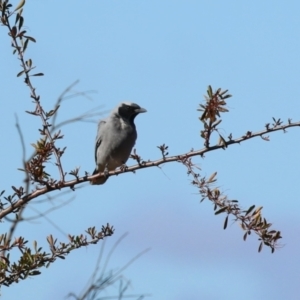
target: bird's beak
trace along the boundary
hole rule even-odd
[[[135,109],[135,112],[138,113],[143,113],[147,112],[147,110],[143,108],[142,108]]]

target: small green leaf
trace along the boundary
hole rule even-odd
[[[201,121],[203,121],[208,118],[207,117],[206,114],[207,116],[207,111],[205,110],[200,118]]]
[[[37,253],[37,243],[34,239],[33,244],[34,249]]]
[[[213,128],[217,128],[215,127],[220,124],[222,121],[221,119],[217,121],[212,125]]]
[[[19,31],[22,27],[24,22],[24,19],[21,15],[20,17],[19,24],[18,28],[19,26]]]
[[[19,32],[17,36],[16,37],[22,38],[23,36],[26,32],[26,30],[22,30],[24,31]]]
[[[50,234],[47,238],[47,240],[50,245],[51,246],[52,246],[54,242],[53,241],[53,236],[51,235]]]
[[[32,276],[40,275],[42,273],[40,271],[36,270],[31,272],[30,271],[29,275]]]
[[[224,207],[215,212],[215,215],[217,215],[226,211],[227,210],[227,206]]]
[[[264,208],[262,206],[258,208],[253,212],[252,216],[256,215],[256,214],[260,213],[260,211]]]
[[[283,238],[281,236],[281,232],[279,231],[278,230],[274,238],[277,240],[278,239]]]
[[[217,172],[214,172],[209,178],[207,181],[207,183],[215,182],[217,180],[214,179],[217,174]]]
[[[225,230],[227,228],[228,222],[228,214],[225,219],[223,229]]]
[[[228,92],[228,90],[226,90],[222,92],[219,94],[222,96]]]
[[[18,13],[16,14],[15,25],[16,25],[20,18],[20,14]]]
[[[23,70],[17,74],[17,77],[21,76],[25,71]]]
[[[26,50],[28,45],[29,39],[26,39],[24,43],[23,50],[24,53],[25,51]]]
[[[24,6],[25,2],[25,0],[21,0],[20,2],[14,10],[14,12],[18,10]]]
[[[252,205],[247,211],[245,215],[246,217],[255,207],[255,205]]]
[[[28,39],[29,40],[34,41],[32,42],[36,42],[36,41],[33,37],[27,36],[24,35],[24,37]]]
[[[47,117],[53,116],[56,112],[60,106],[59,104],[57,107],[56,106],[54,110],[51,110],[47,113],[46,114]]]
[[[210,98],[212,98],[213,95],[212,88],[209,84],[208,88],[207,93]]]
[[[30,58],[27,62],[26,60],[26,65],[30,68],[32,65],[32,61]]]

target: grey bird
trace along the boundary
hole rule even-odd
[[[100,120],[98,126],[98,130],[96,138],[95,155],[95,161],[97,166],[93,174],[94,175],[98,173],[115,170],[118,167],[126,163],[128,159],[137,138],[137,133],[134,121],[135,117],[140,113],[146,112],[146,109],[142,108],[137,104],[128,102],[124,102],[119,104],[111,113],[109,117],[104,120]],[[103,177],[91,180],[91,184],[95,185],[95,184],[99,185],[105,183],[108,177]]]

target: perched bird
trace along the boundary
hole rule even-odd
[[[93,173],[93,175],[101,172],[114,170],[123,164],[125,164],[129,157],[137,137],[137,133],[134,121],[135,117],[140,113],[146,112],[145,109],[134,103],[126,102],[119,104],[111,113],[109,117],[99,122],[95,148],[95,159],[97,167]],[[91,180],[91,184],[103,184],[108,179],[105,177],[95,179]]]

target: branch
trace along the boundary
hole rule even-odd
[[[43,73],[38,73],[31,75],[31,72],[35,67],[32,66],[32,60],[28,59],[26,62],[24,57],[24,53],[27,47],[29,40],[35,42],[36,42],[34,38],[25,35],[26,31],[21,31],[23,25],[24,19],[21,15],[22,13],[22,6],[26,3],[23,1],[20,6],[15,9],[13,13],[8,12],[11,5],[3,4],[1,8],[2,10],[2,16],[1,20],[3,25],[7,27],[10,35],[12,39],[12,45],[15,54],[16,52],[21,63],[22,71],[18,73],[17,77],[18,76],[24,75],[25,84],[29,87],[31,95],[30,96],[34,101],[36,105],[34,112],[28,112],[32,114],[40,116],[43,126],[43,130],[41,130],[41,134],[46,136],[49,140],[51,145],[51,149],[56,157],[56,164],[58,168],[60,175],[60,179],[63,183],[65,174],[64,173],[60,158],[63,152],[56,148],[55,143],[49,128],[51,126],[47,121],[49,117],[55,113],[55,111],[49,113],[45,113],[40,103],[40,96],[36,94],[35,89],[31,81],[31,76],[43,76]],[[11,26],[9,19],[12,15],[17,9],[16,22],[15,26]],[[23,42],[25,37],[25,42]],[[18,40],[20,40],[20,45]]]
[[[256,208],[255,210],[255,205],[250,206],[247,210],[242,210],[238,204],[238,200],[229,200],[226,195],[223,195],[218,188],[211,188],[211,185],[215,183],[217,172],[213,173],[208,179],[204,178],[200,178],[199,174],[195,172],[195,166],[192,162],[190,157],[181,162],[188,168],[188,174],[193,177],[192,184],[199,188],[199,192],[202,197],[201,202],[205,199],[210,200],[214,205],[215,215],[226,213],[227,215],[225,219],[223,229],[227,229],[228,219],[231,214],[234,218],[234,221],[239,221],[241,227],[245,232],[243,239],[246,240],[248,235],[252,232],[259,236],[260,244],[258,249],[259,253],[262,249],[263,245],[270,247],[272,252],[273,253],[278,246],[278,240],[282,238],[280,231],[269,230],[272,224],[268,223],[265,218],[262,217],[262,207]]]
[[[112,248],[109,252],[107,256],[103,266],[101,268],[102,270],[97,279],[96,276],[99,272],[100,266],[101,261],[103,257],[103,252],[105,245],[105,239],[101,246],[101,250],[99,254],[95,269],[89,281],[87,286],[83,292],[81,296],[77,296],[73,293],[71,293],[66,297],[73,297],[77,300],[94,299],[103,291],[108,287],[113,285],[117,282],[120,282],[119,296],[113,296],[107,298],[116,299],[121,299],[125,298],[137,297],[137,295],[124,295],[130,283],[129,281],[123,278],[122,272],[126,269],[135,261],[141,256],[151,249],[148,248],[141,252],[134,257],[123,266],[119,268],[114,271],[108,271],[107,268],[111,256],[124,238],[128,235],[124,233],[115,243]],[[122,287],[123,279],[126,285]],[[148,296],[144,294],[143,297]],[[101,297],[96,299],[102,299]]]
[[[136,165],[129,167],[121,168],[111,171],[107,174],[102,173],[90,176],[86,175],[82,177],[78,177],[75,172],[75,176],[77,178],[69,181],[59,182],[60,183],[55,182],[44,187],[40,189],[37,189],[31,193],[19,198],[18,200],[12,202],[10,206],[0,211],[0,220],[4,217],[10,213],[19,209],[24,205],[33,199],[50,192],[55,190],[59,190],[63,189],[68,188],[74,189],[75,186],[83,183],[91,181],[92,179],[99,178],[103,176],[114,176],[118,175],[122,173],[133,172],[137,170],[152,167],[157,167],[163,164],[173,162],[182,162],[184,159],[195,156],[203,156],[205,153],[219,149],[223,149],[227,147],[232,145],[241,143],[253,138],[258,137],[263,137],[263,135],[268,133],[282,130],[286,131],[287,128],[300,126],[300,122],[294,122],[296,123],[289,122],[288,124],[282,125],[272,128],[267,128],[264,130],[252,133],[248,133],[240,138],[234,139],[230,139],[221,145],[216,145],[199,150],[193,151],[186,153],[168,157],[166,156],[161,159],[153,161],[143,161]]]
[[[10,286],[14,282],[16,282],[22,279],[23,280],[30,276],[40,275],[39,269],[44,266],[47,267],[58,258],[63,259],[73,250],[92,244],[96,244],[101,240],[108,236],[110,236],[114,233],[114,229],[108,224],[102,227],[101,231],[97,232],[94,227],[88,229],[86,232],[90,237],[90,239],[83,235],[75,236],[68,235],[69,241],[68,243],[61,243],[58,244],[56,239],[54,239],[52,235],[48,236],[47,239],[51,252],[51,254],[44,252],[41,247],[37,248],[37,242],[34,240],[34,251],[25,246],[27,242],[22,237],[16,238],[12,244],[7,240],[6,235],[0,235],[0,248],[4,251],[8,252],[14,248],[18,248],[22,254],[18,262],[19,263],[11,263],[10,258],[10,254],[4,255],[1,256],[0,267],[0,285]]]
[[[67,124],[78,121],[84,121],[88,122],[90,120],[85,120],[91,118],[95,116],[98,116],[104,113],[103,110],[101,113],[97,111],[100,107],[104,107],[102,105],[97,107],[96,107],[86,112],[81,115],[68,120],[66,120],[56,125],[57,114],[56,113],[53,115],[51,133],[52,133],[59,128]],[[76,80],[76,81],[67,87],[61,94],[58,98],[54,106],[56,110],[60,107],[61,103],[67,100],[78,96],[82,96],[88,99],[91,99],[88,97],[88,93],[94,93],[95,91],[74,92],[72,90],[73,87],[78,84],[79,80]]]

